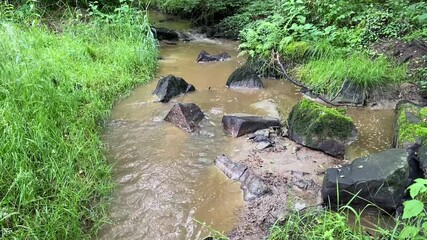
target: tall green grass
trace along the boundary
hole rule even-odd
[[[403,65],[397,66],[383,56],[373,60],[363,53],[358,53],[345,57],[328,58],[310,61],[303,65],[299,70],[300,77],[302,81],[318,92],[331,96],[336,95],[341,89],[345,81],[349,81],[350,84],[361,88],[368,93],[378,87],[383,87],[389,84],[394,84],[403,81],[407,78],[407,66]]]
[[[42,26],[29,27],[25,25],[12,23],[6,19],[0,19],[0,238],[11,239],[76,239],[89,238],[106,219],[106,204],[112,186],[111,169],[103,154],[103,145],[100,139],[101,123],[108,115],[113,103],[136,85],[146,81],[152,76],[156,66],[157,52],[155,43],[146,20],[139,15],[128,17],[132,10],[125,5],[112,15],[103,15],[95,9],[91,12],[92,21],[86,24],[76,21],[62,26],[62,33],[55,33]]]

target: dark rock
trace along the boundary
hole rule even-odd
[[[219,155],[215,161],[216,166],[222,171],[223,171],[225,175],[234,180],[242,182],[240,187],[243,191],[245,201],[250,201],[254,199],[262,196],[265,194],[270,192],[270,190],[267,186],[262,180],[262,179],[245,166],[239,163],[233,161],[223,155]]]
[[[227,53],[225,52],[220,54],[212,55],[203,50],[199,53],[199,54],[196,61],[199,62],[207,62],[224,61],[229,59],[232,57]]]
[[[241,187],[242,191],[243,189],[244,199],[246,201],[250,201],[259,197],[269,192],[270,192],[270,190],[261,179],[260,177],[255,174],[250,170],[246,170],[242,177],[240,179],[241,183],[242,181]]]
[[[227,81],[226,85],[230,88],[234,88],[253,89],[259,89],[264,87],[260,77],[254,71],[249,68],[245,66],[244,66],[235,70],[230,76]]]
[[[345,151],[345,147],[354,142],[357,138],[357,131],[353,121],[350,117],[346,116],[344,110],[327,107],[306,99],[304,99],[294,106],[288,118],[288,134],[291,139],[298,143],[311,148],[322,151],[334,157],[343,158]]]
[[[196,90],[193,85],[189,84],[183,79],[179,77],[176,77],[172,75],[167,75],[169,76],[163,77],[159,80],[155,90],[154,89],[153,94],[157,95],[159,99],[160,102],[167,102],[172,98],[181,94],[189,92],[194,91]]]
[[[327,170],[325,175],[321,192],[324,203],[337,204],[346,204],[351,200],[351,204],[364,206],[369,204],[367,201],[373,202],[379,207],[387,211],[394,211],[401,203],[404,196],[405,190],[411,183],[415,179],[421,175],[417,169],[415,155],[410,154],[404,149],[391,149],[354,160],[351,164],[338,168],[332,168]],[[359,197],[354,198],[355,194]]]
[[[192,103],[176,103],[164,119],[165,121],[170,122],[175,125],[183,129],[188,132],[192,132],[196,130],[200,121],[204,119],[204,114],[196,104]]]
[[[224,155],[220,155],[216,158],[215,163],[215,165],[228,177],[233,180],[239,181],[242,176],[247,169],[247,167],[239,163],[231,161],[231,160]]]
[[[362,87],[351,84],[351,82],[347,80],[344,83],[341,90],[340,91],[337,95],[331,102],[337,104],[341,104],[357,106],[362,106],[365,104],[366,96],[364,89]]]
[[[160,41],[164,40],[173,41],[178,41],[179,39],[179,33],[176,31],[170,29],[159,27],[152,27],[151,30],[153,33],[155,38],[159,40]]]
[[[279,119],[274,118],[270,117],[250,115],[244,114],[235,114],[231,115],[223,115],[222,122],[225,130],[229,133],[234,137],[239,137],[246,134],[255,132],[255,131],[271,127],[280,127],[281,125]]]

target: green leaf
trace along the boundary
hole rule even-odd
[[[410,201],[406,201],[403,203],[404,207],[403,214],[402,218],[405,219],[411,218],[417,216],[423,211],[424,207],[424,203],[418,200],[408,200]]]
[[[405,228],[400,232],[399,237],[401,239],[413,239],[417,234],[418,236],[419,230],[420,232],[419,228],[412,226],[405,226]]]
[[[425,222],[422,224],[422,228],[424,232],[427,232],[427,222]]]
[[[413,199],[419,194],[422,189],[427,188],[423,185],[425,184],[415,183],[413,184],[409,187],[411,199],[412,197]]]
[[[422,185],[427,185],[427,179],[419,178],[414,180],[416,183],[424,184]]]

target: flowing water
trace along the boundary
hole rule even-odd
[[[199,239],[207,233],[208,227],[204,227],[198,222],[203,222],[216,230],[226,233],[231,230],[236,220],[236,212],[243,204],[242,194],[238,184],[227,179],[212,163],[218,154],[230,154],[235,146],[234,140],[223,131],[221,123],[222,114],[240,112],[264,115],[276,115],[271,109],[271,103],[277,104],[282,117],[287,115],[294,104],[303,97],[293,85],[283,80],[270,80],[264,79],[265,89],[257,91],[236,91],[225,88],[225,83],[231,72],[245,60],[238,57],[237,42],[201,39],[189,43],[180,42],[176,45],[162,45],[160,49],[163,59],[159,63],[158,77],[152,81],[134,90],[133,94],[117,104],[113,110],[111,122],[106,130],[105,141],[108,145],[108,158],[114,166],[114,177],[118,185],[114,193],[111,211],[112,224],[106,226],[99,234],[99,239]],[[348,148],[347,158],[351,159],[387,148],[391,145],[394,116],[392,110],[349,109],[348,113],[354,119],[359,131],[359,140]],[[175,102],[191,102],[197,104],[207,116],[198,133],[189,134],[169,123],[162,121]],[[171,103],[157,103],[151,93],[155,88],[158,78],[169,74],[180,76],[197,88],[196,92],[175,98]],[[210,53],[229,52],[232,56],[231,61],[199,64],[194,60],[202,49]]]

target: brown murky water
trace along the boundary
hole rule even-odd
[[[264,80],[265,90],[247,92],[230,90],[225,87],[225,82],[234,69],[239,66],[244,59],[237,57],[237,43],[226,41],[201,40],[191,42],[161,46],[161,56],[165,59],[159,62],[158,77],[170,74],[182,77],[197,88],[196,92],[176,98],[173,102],[165,104],[156,102],[151,93],[157,84],[157,79],[136,89],[131,96],[117,104],[113,110],[111,123],[106,131],[105,140],[109,147],[108,158],[114,165],[114,176],[118,185],[113,197],[111,212],[112,224],[105,227],[99,234],[99,239],[199,239],[207,234],[208,229],[197,222],[203,222],[218,231],[226,233],[231,230],[236,220],[236,212],[243,204],[242,194],[238,184],[232,182],[213,166],[213,162],[217,155],[224,153],[229,155],[235,148],[235,141],[222,130],[221,121],[223,114],[238,112],[276,116],[273,103],[277,104],[281,115],[287,115],[292,107],[301,97],[296,87],[286,81],[274,80]],[[393,110],[376,110],[349,109],[349,113],[354,119],[359,130],[359,141],[348,148],[347,157],[351,159],[387,148],[391,144],[393,116]],[[162,120],[171,108],[174,102],[192,102],[198,105],[207,116],[202,125],[201,132],[189,134]],[[226,51],[232,55],[232,60],[224,62],[199,64],[195,62],[195,58],[202,49],[212,53],[218,53]]]

